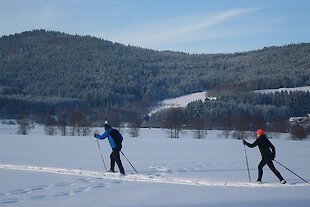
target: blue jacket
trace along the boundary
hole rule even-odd
[[[115,147],[120,147],[122,146],[122,142],[123,138],[119,131],[113,128],[109,128],[101,135],[96,134],[95,137],[98,139],[102,140],[106,138],[108,138],[109,143],[112,149],[117,148]]]

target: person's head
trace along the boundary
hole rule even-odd
[[[104,129],[107,130],[111,128],[111,126],[109,124],[105,123],[104,125]]]
[[[262,129],[258,129],[256,132],[256,134],[257,138],[264,134],[264,131]]]

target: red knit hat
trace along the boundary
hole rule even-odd
[[[260,136],[264,134],[264,131],[262,129],[258,129],[256,132],[257,135]]]

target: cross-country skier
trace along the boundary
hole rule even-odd
[[[261,183],[262,178],[263,174],[263,167],[267,164],[268,166],[272,171],[278,178],[279,179],[281,184],[285,184],[287,182],[286,181],[275,167],[272,161],[275,158],[276,152],[274,145],[268,140],[262,129],[258,129],[256,132],[256,140],[255,142],[251,144],[244,140],[243,139],[243,144],[251,148],[258,146],[261,154],[262,158],[258,166],[258,174],[257,183]]]
[[[101,135],[95,133],[94,136],[96,138],[102,140],[106,138],[108,138],[109,143],[112,149],[112,153],[110,155],[110,172],[115,172],[114,167],[115,169],[115,162],[117,163],[119,170],[121,174],[125,175],[125,173],[120,157],[120,152],[122,148],[122,142],[123,138],[119,131],[116,129],[112,128],[109,124],[105,123],[104,126],[105,132]]]

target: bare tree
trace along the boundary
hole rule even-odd
[[[61,131],[61,135],[64,136],[66,136],[68,133],[69,117],[67,111],[63,110],[65,111],[60,112],[60,113],[58,117],[58,122],[57,120],[59,130]]]
[[[306,129],[303,125],[299,124],[294,124],[291,129],[291,135],[293,139],[297,140],[301,140],[306,138],[307,137],[307,133]]]
[[[170,108],[172,109],[168,109],[165,113],[163,123],[163,127],[169,129],[170,133],[170,138],[179,138],[180,131],[182,131],[185,123],[185,116],[183,111],[182,108]]]
[[[255,117],[252,119],[253,129],[253,130],[262,129],[266,129],[267,124],[265,120],[263,118],[259,117]]]
[[[268,127],[269,131],[271,131],[274,137],[279,137],[280,135],[280,133],[285,133],[289,132],[289,122],[286,120],[277,120],[272,122],[271,122]]]
[[[194,138],[199,139],[205,138],[207,133],[207,130],[205,129],[206,125],[206,119],[202,118],[204,117],[198,116],[200,117],[197,117],[193,120],[191,124],[193,129],[193,134]]]
[[[55,135],[57,131],[56,128],[57,123],[56,118],[50,115],[47,115],[46,120],[44,126],[44,130],[47,135]]]
[[[272,122],[271,122],[269,126],[270,131],[276,132],[285,133],[289,132],[289,124],[287,120],[277,120]]]
[[[110,109],[107,113],[107,119],[105,119],[109,121],[107,122],[112,126],[116,127],[120,127],[121,125],[121,119],[120,115],[121,113],[120,109],[116,108],[112,109]]]
[[[27,113],[22,113],[18,115],[17,119],[18,129],[17,133],[23,135],[27,135],[32,128],[34,128],[34,124],[32,122],[28,117]]]
[[[129,123],[128,127],[129,127],[128,133],[133,137],[138,137],[139,135],[140,130],[142,123],[142,119],[138,117],[134,119],[130,122]]]
[[[234,121],[235,121],[234,123],[234,127],[236,131],[233,134],[234,137],[239,139],[243,139],[247,138],[247,134],[245,133],[248,128],[249,121],[247,117],[239,114],[235,116]]]
[[[90,124],[84,112],[80,107],[76,107],[72,113],[71,116],[71,122],[72,126],[71,135],[74,136],[76,135],[81,136],[81,135],[84,136],[88,135],[90,132],[89,126]]]
[[[228,116],[228,118],[224,119],[223,124],[223,129],[222,133],[226,139],[227,138],[228,138],[232,131],[232,127],[233,129],[231,121],[231,116]]]

